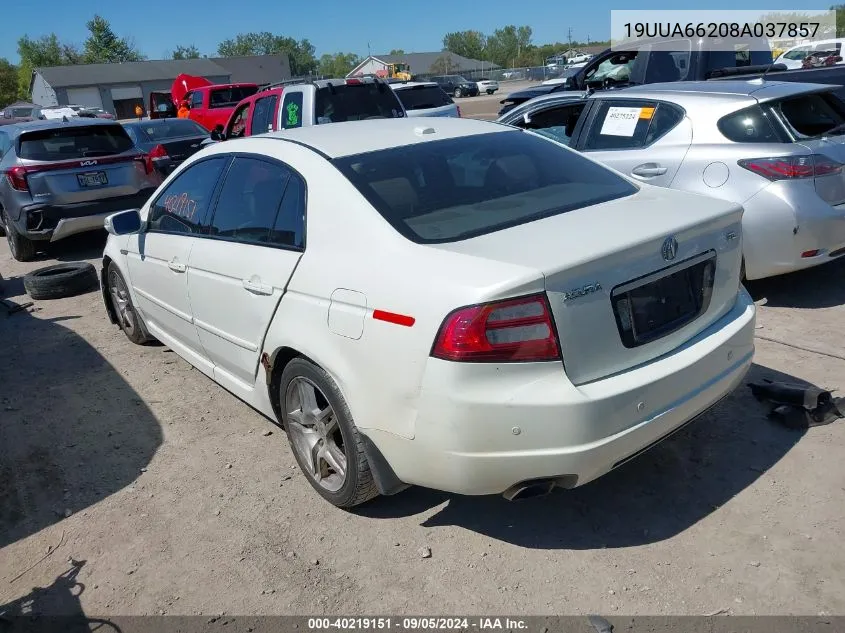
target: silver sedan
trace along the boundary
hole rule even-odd
[[[500,118],[500,122],[532,130],[578,150],[637,181],[716,197],[743,204],[743,248],[746,279],[754,280],[811,267],[845,255],[845,105],[831,93],[836,86],[757,80],[744,81],[681,82],[657,84],[599,93],[587,98],[569,93],[556,93],[528,101]]]

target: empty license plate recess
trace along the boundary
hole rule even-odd
[[[716,252],[709,251],[670,267],[616,287],[610,295],[620,336],[625,347],[632,348],[656,340],[677,330],[694,320],[707,310],[712,294],[716,264]]]
[[[104,185],[108,184],[106,173],[102,171],[95,172],[88,172],[76,175],[80,186],[85,187],[91,187]]]

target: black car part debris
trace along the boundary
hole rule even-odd
[[[780,382],[765,379],[761,382],[747,384],[758,401],[767,401],[774,406],[769,413],[769,417],[780,422],[790,428],[801,429],[828,424],[845,416],[845,398],[833,398],[831,392],[814,386]]]
[[[99,278],[93,265],[86,262],[69,262],[45,267],[34,271],[24,276],[23,282],[26,292],[35,300],[64,298],[84,293],[99,288]]]

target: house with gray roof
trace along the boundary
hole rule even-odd
[[[292,78],[287,54],[261,56],[167,60],[62,66],[38,68],[33,71],[30,86],[32,101],[41,106],[68,105],[72,104],[104,109],[120,118],[134,118],[134,108],[139,103],[147,111],[151,92],[169,93],[174,79],[181,74],[204,77],[213,83],[249,83],[266,84]]]
[[[369,75],[376,75],[378,71],[386,71],[390,63],[405,63],[409,65],[411,74],[415,76],[468,73],[472,71],[482,72],[500,68],[492,62],[467,58],[448,51],[411,53],[397,55],[371,55],[359,63],[346,77]]]

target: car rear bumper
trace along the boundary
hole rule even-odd
[[[673,352],[634,369],[575,388],[559,363],[534,363],[499,365],[454,363],[430,359],[421,393],[414,439],[408,440],[380,430],[363,430],[402,482],[468,495],[503,493],[521,483],[550,478],[565,487],[574,487],[593,480],[662,440],[721,400],[738,385],[751,365],[754,348],[755,305],[743,289],[735,305],[725,316]]]
[[[65,205],[33,204],[24,206],[15,225],[19,233],[32,240],[56,241],[77,233],[103,228],[103,221],[106,216],[117,211],[142,207],[154,192],[156,188],[148,188],[134,195],[117,197],[96,201]]]
[[[743,245],[746,267],[746,278],[753,280],[793,272],[822,264],[845,255],[845,205],[831,206],[816,194],[811,183],[777,183],[768,187],[744,203],[743,228]]]

